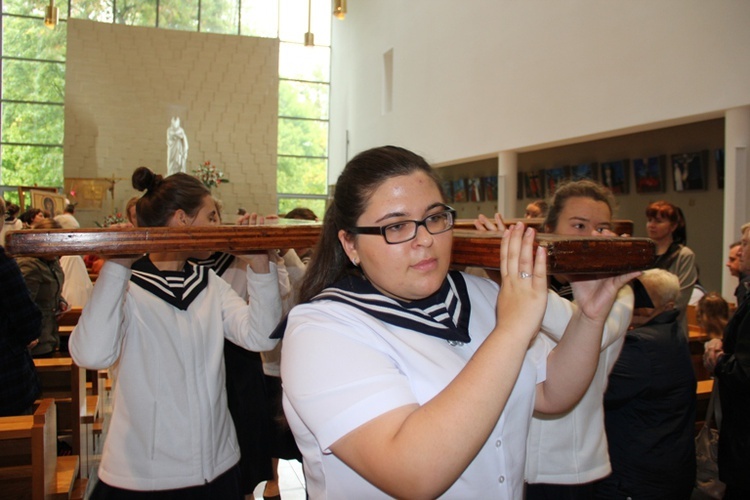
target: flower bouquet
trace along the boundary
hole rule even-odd
[[[209,161],[206,161],[197,168],[193,170],[193,175],[197,178],[209,189],[216,187],[223,183],[227,183],[230,181],[224,177],[224,173]]]
[[[128,219],[120,212],[115,212],[117,213],[110,214],[105,217],[102,223],[95,221],[96,225],[101,228],[105,228],[113,226],[117,226],[125,223],[129,223]]]

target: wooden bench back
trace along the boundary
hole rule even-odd
[[[58,326],[73,326],[73,327],[77,324],[82,312],[82,307],[71,307],[61,315],[58,319]]]
[[[50,497],[56,489],[57,449],[56,405],[53,399],[42,399],[32,415],[22,416],[0,417],[0,485],[3,498],[30,498],[34,500],[43,500]]]
[[[40,397],[54,399],[57,406],[57,427],[60,434],[72,434],[73,455],[81,455],[81,415],[86,414],[86,377],[83,369],[75,364],[70,357],[53,357],[51,358],[35,358],[34,362],[41,382],[42,392]]]

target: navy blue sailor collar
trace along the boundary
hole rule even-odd
[[[431,296],[415,301],[403,301],[386,296],[379,291],[367,280],[362,277],[348,276],[316,295],[310,302],[329,300],[344,303],[363,311],[386,323],[446,340],[453,346],[470,342],[469,325],[471,306],[465,279],[459,271],[450,271],[439,290]],[[285,319],[274,332],[271,338],[281,338],[286,325]]]
[[[212,269],[218,276],[222,276],[235,260],[235,256],[225,252],[216,252],[206,259],[189,259],[189,262]]]
[[[189,306],[208,285],[210,269],[187,261],[181,271],[163,271],[158,269],[150,259],[148,254],[135,262],[131,267],[132,272],[130,281],[164,301],[181,310],[187,310]]]

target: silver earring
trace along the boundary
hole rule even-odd
[[[354,258],[351,259],[352,264],[356,267],[358,266],[358,261]]]

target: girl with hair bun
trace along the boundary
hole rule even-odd
[[[281,306],[276,267],[265,252],[246,256],[248,303],[209,268],[193,264],[189,259],[206,259],[212,252],[175,251],[152,253],[137,259],[110,259],[102,267],[95,289],[70,339],[70,353],[77,364],[88,369],[104,369],[114,365],[117,377],[111,423],[104,448],[93,499],[145,498],[143,492],[152,492],[160,498],[221,499],[243,499],[238,463],[240,456],[235,430],[227,408],[223,347],[225,338],[246,349],[256,351],[271,350],[277,342],[268,338],[280,318]],[[215,226],[220,222],[211,193],[195,178],[181,172],[164,178],[142,166],[132,174],[133,188],[145,192],[136,205],[139,227]]]

